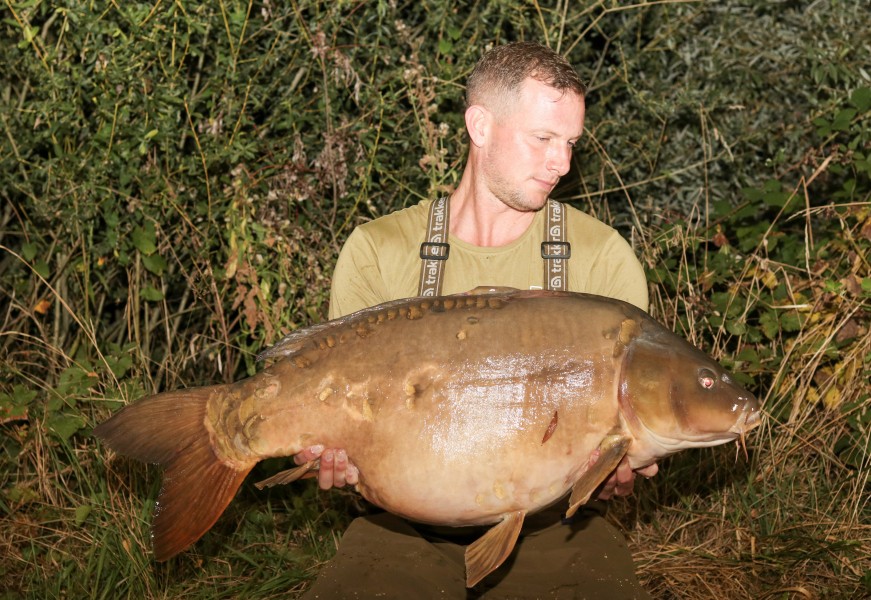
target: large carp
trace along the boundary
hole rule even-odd
[[[626,455],[634,469],[683,449],[717,445],[741,437],[760,422],[759,403],[713,360],[633,306],[617,300],[586,294],[498,289],[493,292],[391,302],[292,333],[263,354],[276,362],[256,375],[236,383],[162,393],[127,406],[94,430],[115,451],[166,468],[153,523],[153,546],[157,560],[167,560],[197,541],[218,519],[253,466],[263,458],[294,455],[312,444],[344,449],[359,471],[358,491],[371,502],[395,514],[424,523],[453,526],[496,524],[466,550],[467,585],[471,586],[500,565],[513,549],[525,516],[553,503],[571,490],[567,514],[571,516]],[[314,464],[271,477],[267,484],[291,482]]]

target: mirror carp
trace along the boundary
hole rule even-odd
[[[626,455],[635,469],[686,448],[713,446],[740,439],[761,421],[760,404],[716,362],[634,306],[615,299],[576,293],[478,288],[468,294],[394,301],[291,333],[260,356],[273,362],[254,376],[235,383],[165,392],[126,406],[93,431],[115,451],[141,461],[163,465],[164,477],[153,520],[153,546],[156,560],[166,560],[189,547],[214,525],[253,466],[264,458],[290,456],[313,444],[344,449],[359,471],[358,491],[374,505],[416,522],[445,526],[494,525],[466,549],[467,586],[473,586],[508,558],[527,514],[543,509],[569,494],[567,517],[575,512]],[[287,483],[318,467],[314,462],[270,477],[263,485]]]

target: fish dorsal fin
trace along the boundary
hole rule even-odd
[[[573,516],[579,507],[588,501],[593,492],[617,466],[625,454],[632,439],[624,433],[612,433],[605,436],[598,446],[599,457],[596,462],[585,471],[579,479],[575,482],[569,502],[569,508],[566,513],[567,518]]]
[[[504,519],[489,530],[480,538],[467,547],[465,553],[466,577],[466,587],[471,588],[488,574],[500,566],[510,554],[516,543],[527,511],[522,510],[507,514]]]
[[[262,361],[266,359],[281,358],[293,355],[303,349],[307,342],[325,333],[335,326],[335,321],[329,321],[293,331],[257,356],[257,361]]]
[[[474,295],[497,294],[511,293],[521,291],[517,288],[506,286],[478,286],[466,292],[460,293],[455,295]]]
[[[420,317],[433,306],[438,305],[445,306],[444,299],[454,297],[485,296],[500,296],[520,292],[516,288],[506,287],[480,286],[468,292],[436,298],[406,298],[387,302],[355,312],[339,318],[293,331],[265,351],[258,355],[257,360],[278,359],[291,356],[303,350],[307,344],[321,340],[342,329],[360,327],[362,331],[385,319],[392,319],[399,315],[410,319]],[[454,303],[459,306],[463,303]]]
[[[366,323],[374,316],[411,303],[416,299],[406,299],[392,301],[363,309],[342,317],[296,330],[288,334],[265,351],[258,355],[257,360],[261,361],[267,359],[282,358],[293,355],[302,350],[309,341],[315,340],[323,336],[328,336],[331,332],[356,323]]]

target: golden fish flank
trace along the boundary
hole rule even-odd
[[[493,529],[467,549],[467,585],[472,586],[497,567],[513,547],[524,518],[570,492],[567,514],[573,514],[625,455],[634,469],[680,450],[732,442],[760,423],[759,404],[716,363],[633,306],[604,297],[557,292],[503,291],[392,302],[290,334],[262,355],[275,362],[253,377],[233,384],[163,393],[132,404],[95,429],[95,434],[120,453],[164,466],[166,474],[153,524],[155,557],[164,561],[193,544],[219,517],[252,467],[265,457],[293,455],[311,444],[345,448],[360,472],[359,492],[376,505],[414,521],[451,526],[494,524]],[[293,482],[315,463],[272,476],[265,485]]]
[[[361,415],[363,420],[370,422],[374,420],[374,414],[373,416],[372,406],[368,397],[363,397],[362,402]]]
[[[499,481],[494,481],[492,488],[493,494],[497,499],[502,500],[506,498],[507,496],[503,483]]]
[[[614,347],[613,354],[615,358],[619,357],[634,338],[640,334],[640,327],[638,321],[631,319],[625,319],[620,323],[620,327]]]

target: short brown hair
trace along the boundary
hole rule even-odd
[[[544,45],[533,42],[514,42],[493,48],[482,56],[474,68],[468,79],[466,89],[466,105],[484,104],[484,98],[488,96],[490,100],[504,106],[507,101],[517,94],[523,82],[528,78],[532,78],[563,92],[570,91],[583,98],[586,92],[586,88],[572,65],[560,55]]]

